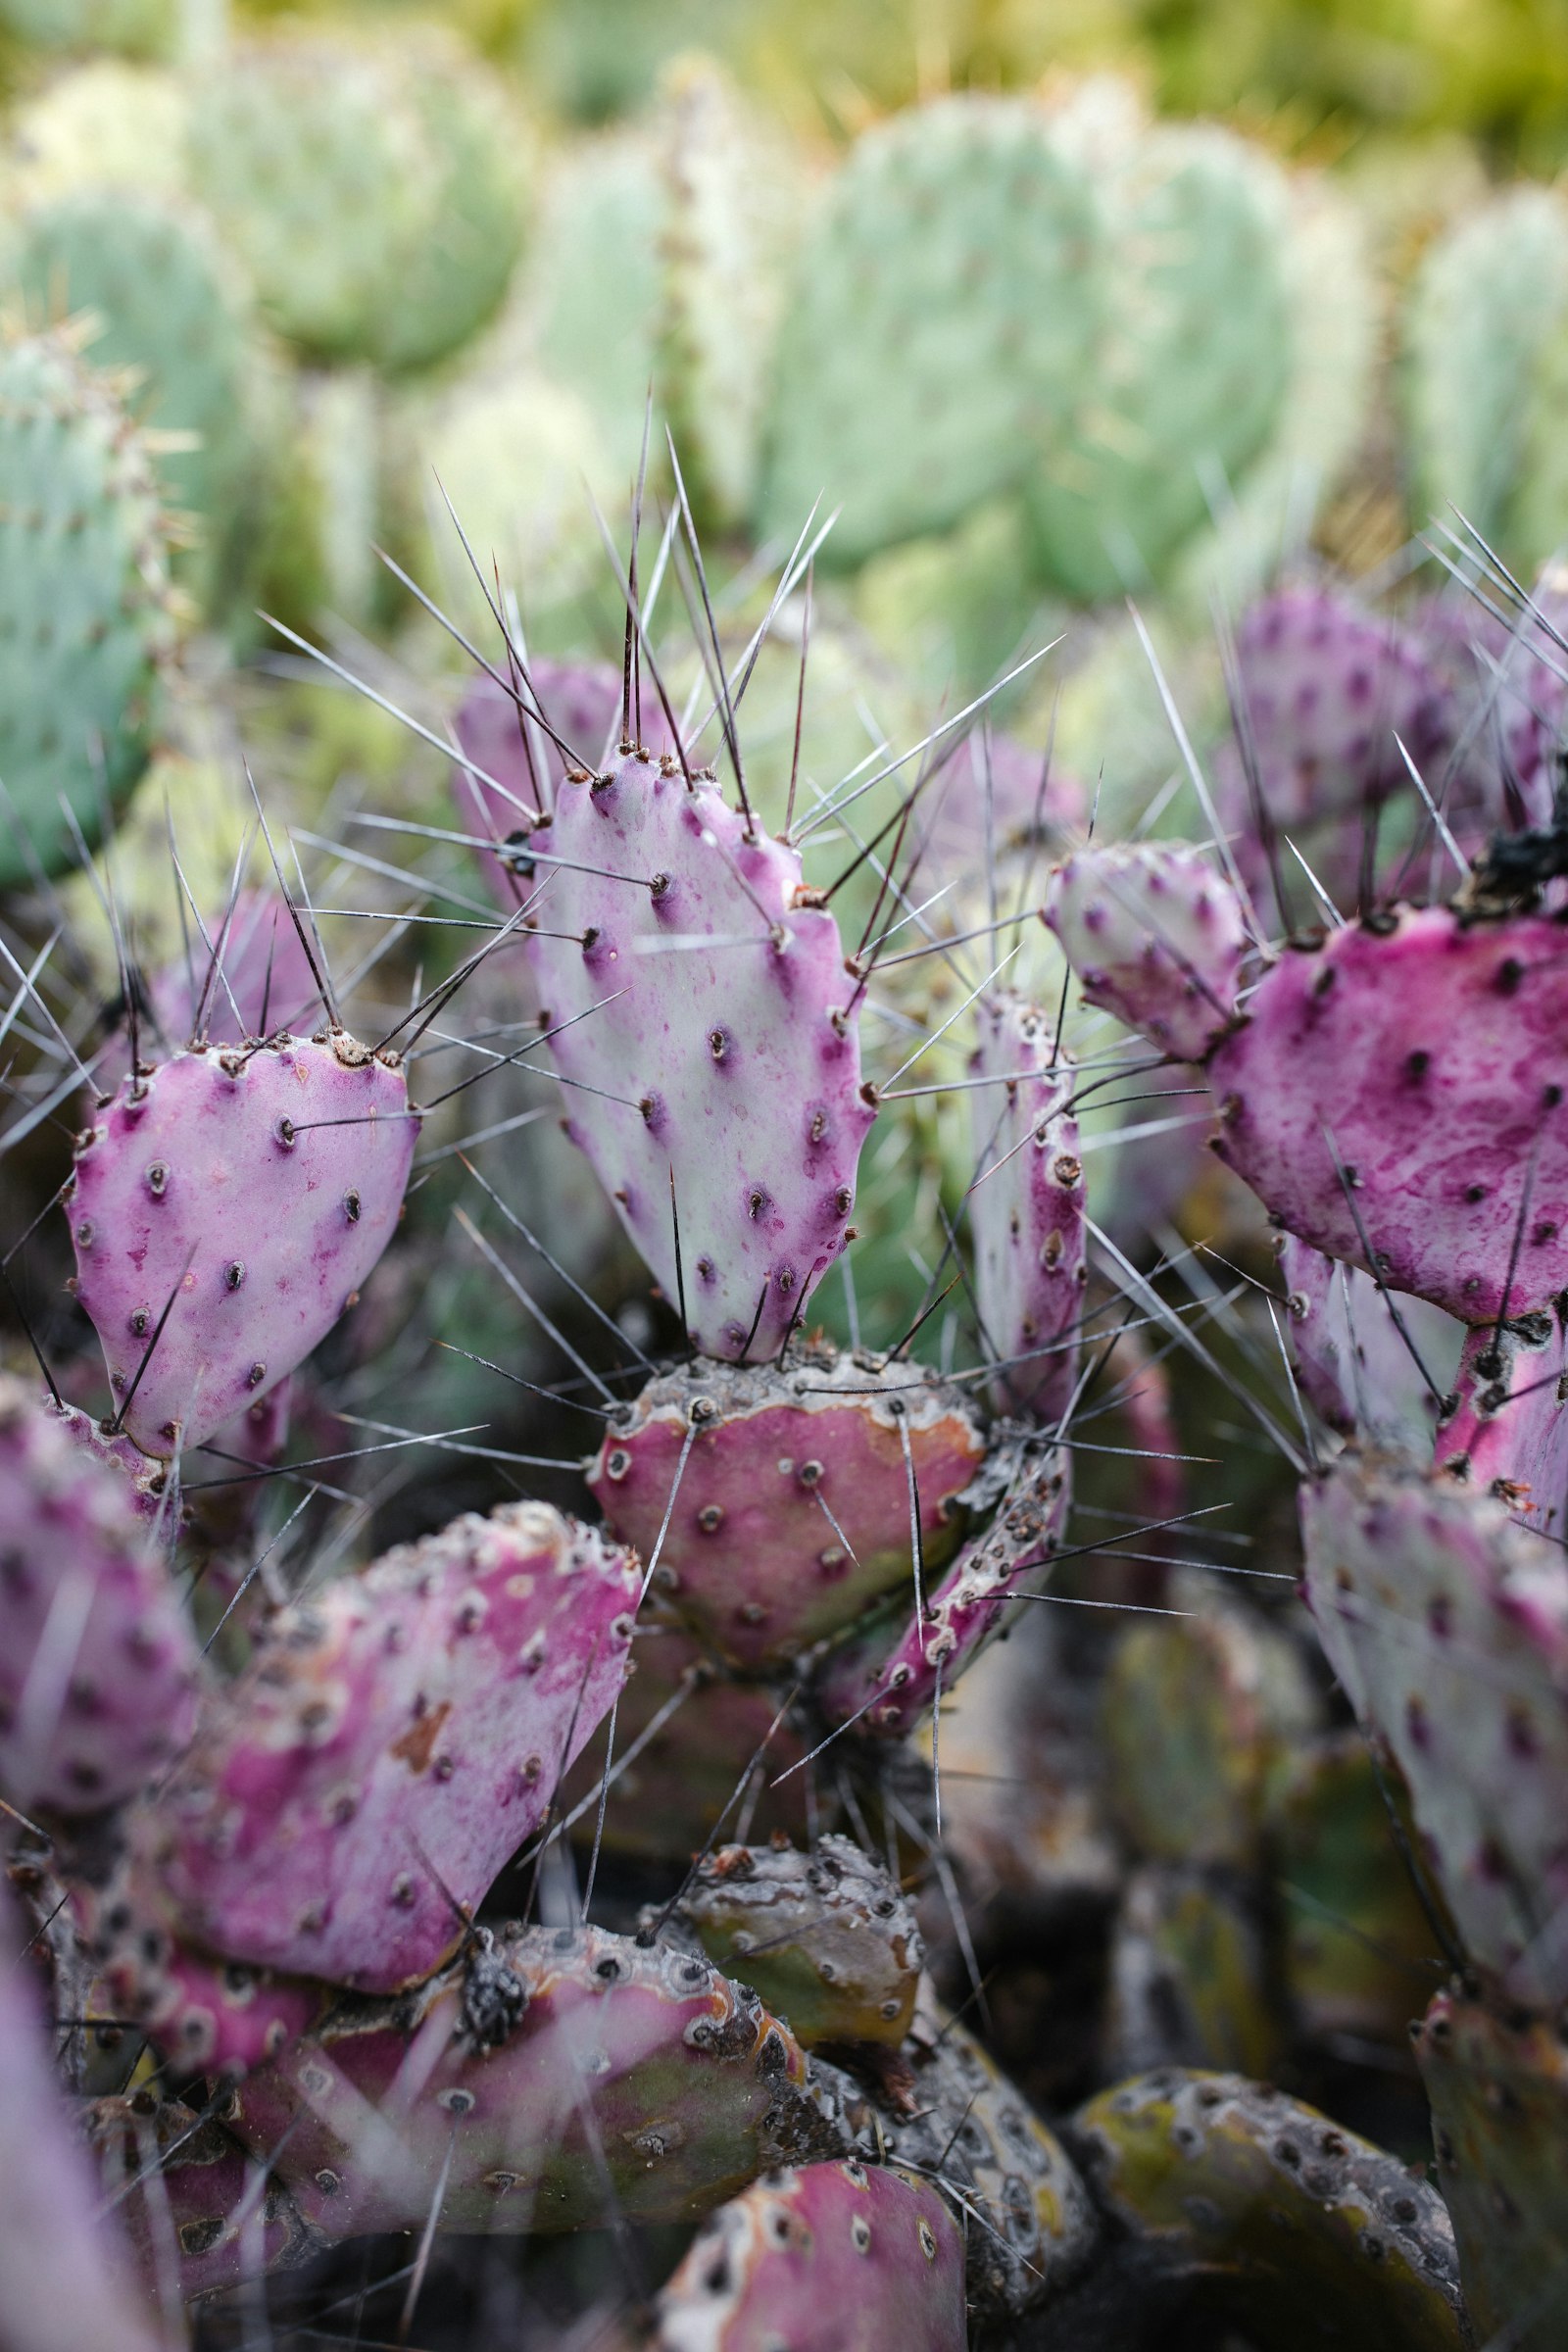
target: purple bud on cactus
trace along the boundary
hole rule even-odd
[[[999,1628],[1025,1578],[1047,1565],[1058,1545],[1070,1498],[1068,1458],[1044,1441],[1014,1432],[1002,1437],[987,1467],[989,1492],[1003,1491],[987,1532],[967,1542],[934,1591],[923,1593],[905,1631],[890,1642],[887,1623],[844,1645],[826,1660],[815,1687],[816,1701],[827,1720],[838,1722],[857,1716],[862,1729],[880,1738],[902,1738],[932,1707]]]
[[[1417,1354],[1441,1391],[1450,1377],[1464,1327],[1424,1300],[1409,1301],[1397,1309],[1416,1353],[1402,1340],[1387,1300],[1367,1273],[1329,1257],[1290,1233],[1280,1236],[1280,1266],[1287,1293],[1288,1331],[1298,1386],[1311,1406],[1334,1431],[1428,1454],[1441,1403],[1414,1361]]]
[[[321,2235],[309,2230],[287,2190],[213,2118],[143,2088],[131,2095],[97,2099],[86,2113],[87,2135],[97,2156],[104,2196],[115,2199],[144,2281],[154,2294],[175,2286],[180,2303],[237,2284],[264,2272],[286,2271],[311,2260],[325,2244]]]
[[[659,1375],[645,1387],[624,1423],[609,1431],[587,1480],[612,1531],[653,1565],[653,1591],[730,1663],[756,1672],[857,1621],[870,1600],[912,1575],[910,1482],[918,1494],[922,1545],[936,1566],[953,1555],[963,1522],[957,1500],[982,1466],[984,1437],[961,1391],[912,1376],[906,1365],[871,1371],[824,1343],[803,1348],[789,1369],[702,1365]]]
[[[849,2158],[768,2176],[710,2217],[657,2300],[657,2352],[759,2352],[763,2345],[789,2346],[791,2352],[883,2352],[895,2345],[911,2352],[963,2352],[968,2339],[964,2299],[965,2237],[937,2189],[907,2174]]]
[[[683,1298],[689,1334],[705,1354],[727,1359],[773,1358],[801,1319],[812,1287],[845,1247],[860,1146],[874,1113],[861,1099],[859,1049],[836,920],[802,885],[800,856],[729,809],[713,784],[633,756],[591,784],[565,781],[537,857],[550,885],[551,937],[530,936],[529,951],[568,1101],[567,1132],[582,1146],[668,1299]],[[672,1183],[681,1240],[674,1244]]]
[[[1568,1783],[1568,1566],[1559,1547],[1516,1522],[1502,1502],[1466,1492],[1442,1471],[1420,1472],[1387,1457],[1348,1458],[1301,1492],[1307,1594],[1321,1642],[1362,1726],[1393,1754],[1407,1784],[1416,1824],[1468,1952],[1517,1998],[1555,2003],[1568,1995],[1568,1852],[1563,1843],[1562,1793]]]
[[[804,1853],[786,1843],[725,1846],[703,1860],[676,1912],[712,1962],[749,1986],[789,2025],[806,2048],[866,2042],[899,2046],[912,2020],[923,1947],[911,1906],[888,1872],[846,1838],[828,1834]]]
[[[524,717],[518,704],[542,710],[553,731],[595,773],[614,755],[622,710],[622,674],[609,663],[558,662],[539,658],[528,665],[532,696],[518,678],[516,695],[485,672],[469,685],[453,722],[458,745],[472,767],[454,766],[453,788],[461,831],[495,843],[496,849],[479,853],[490,886],[509,912],[529,893],[501,853],[511,838],[524,831],[527,812],[553,808],[567,765],[564,756],[542,724]],[[673,748],[661,708],[643,710],[644,746],[656,759]]]
[[[121,1419],[144,1452],[168,1456],[201,1444],[296,1367],[353,1302],[385,1249],[400,1215],[417,1129],[401,1068],[338,1031],[323,1040],[182,1053],[144,1078],[127,1079],[77,1145],[74,1187],[67,1205],[75,1250],[77,1297],[99,1332]]]
[[[1247,768],[1250,757],[1262,802],[1276,833],[1297,841],[1331,896],[1354,898],[1358,881],[1363,812],[1398,793],[1414,793],[1396,736],[1439,799],[1443,758],[1451,739],[1454,713],[1445,683],[1416,637],[1335,591],[1297,587],[1275,592],[1251,609],[1237,631],[1235,687],[1242,741],[1225,744],[1216,762],[1217,808],[1251,884],[1261,891],[1269,878]]]
[[[544,2232],[602,2227],[611,2219],[691,2221],[772,2164],[841,2152],[848,2136],[840,2114],[808,2084],[805,2055],[791,2034],[756,2001],[696,1957],[595,1930],[505,1929],[397,2002],[342,2002],[315,2034],[238,2086],[226,2116],[230,2130],[281,2176],[310,2223],[331,2237],[424,2228],[442,2179],[441,2226],[462,2232]]]
[[[198,1651],[164,1554],[151,1536],[137,1493],[120,1469],[84,1454],[56,1414],[36,1405],[19,1381],[0,1378],[0,1784],[18,1805],[79,1816],[128,1798],[187,1739],[193,1716]]]
[[[1077,1332],[1087,1280],[1084,1187],[1077,1122],[1068,1107],[1073,1092],[1073,1064],[1054,1051],[1049,1016],[1012,996],[1003,996],[981,1004],[972,1075],[999,1082],[975,1087],[970,1096],[977,1172],[967,1199],[974,1243],[975,1299],[984,1346],[1002,1367],[992,1386],[998,1410],[1057,1422],[1071,1401],[1077,1371]]]
[[[0,1975],[0,2280],[3,2284],[3,2340],[9,2352],[166,2352],[175,2339],[163,2335],[137,2302],[132,2262],[115,2218],[104,2214],[91,2160],[77,2138],[65,2111],[29,1966],[16,1957],[26,1939],[10,1903],[0,1888],[0,1928],[7,1958]]]
[[[1049,881],[1046,919],[1060,941],[1089,1004],[1112,1013],[1167,1053],[1184,1059],[1200,1060],[1236,1017],[1238,975],[1249,946],[1242,906],[1233,887],[1202,852],[1182,845],[1155,843],[1129,847],[1078,850],[1054,871]]]
[[[190,1935],[223,1955],[379,1992],[418,1979],[456,1946],[468,1915],[507,1859],[543,1819],[560,1778],[608,1711],[624,1679],[638,1581],[634,1560],[544,1503],[514,1503],[483,1518],[471,1514],[278,1615],[238,1682],[204,1708],[193,1742],[144,1829],[164,1893]]]
[[[1438,2179],[1452,2221],[1470,2315],[1478,2343],[1520,2352],[1560,2352],[1566,2304],[1562,2249],[1568,2241],[1568,2064],[1559,2020],[1505,2012],[1452,1990],[1438,1993],[1413,2035],[1416,2060],[1432,2108]]]
[[[1259,1196],[1275,1220],[1325,1253],[1376,1271],[1393,1290],[1413,1292],[1471,1325],[1538,1308],[1568,1282],[1568,973],[1561,926],[1540,915],[1478,923],[1437,906],[1336,929],[1318,949],[1287,954],[1250,997],[1246,1023],[1219,1042],[1207,1064],[1223,1129],[1212,1148]]]
[[[1568,1368],[1563,1322],[1555,1306],[1500,1326],[1482,1326],[1469,1333],[1451,1396],[1446,1402],[1435,1445],[1435,1462],[1472,1489],[1492,1492],[1544,1534],[1560,1540],[1564,1505],[1568,1498]]]

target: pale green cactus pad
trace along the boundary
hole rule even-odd
[[[86,369],[65,336],[24,339],[0,353],[0,779],[10,802],[0,847],[0,886],[13,886],[71,861],[74,848],[60,799],[67,800],[89,840],[99,832],[104,808],[122,802],[145,767],[154,736],[160,665],[171,637],[167,550],[159,494],[148,454],[110,379]]]

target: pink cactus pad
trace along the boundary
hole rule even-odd
[[[1291,1233],[1279,1236],[1280,1270],[1287,1293],[1287,1327],[1298,1386],[1310,1405],[1334,1431],[1411,1450],[1420,1459],[1429,1455],[1440,1409],[1453,1377],[1465,1326],[1424,1300],[1401,1299],[1396,1308],[1434,1386],[1430,1388],[1398,1332],[1386,1298],[1364,1271],[1328,1257]]]
[[[1200,1060],[1234,1019],[1239,972],[1249,945],[1240,900],[1204,853],[1182,845],[1158,843],[1128,847],[1078,850],[1051,874],[1045,919],[1057,936],[1090,1004],[1109,1011],[1174,1056]]]
[[[988,1531],[965,1544],[944,1578],[926,1594],[923,1617],[913,1616],[890,1643],[888,1625],[853,1641],[826,1661],[815,1688],[816,1702],[829,1721],[858,1716],[864,1731],[881,1738],[902,1738],[954,1683],[1000,1626],[1024,1579],[1047,1564],[1058,1545],[1070,1499],[1069,1459],[1044,1440],[1004,1433],[988,1467],[987,1484],[1002,1496]]]
[[[798,853],[749,826],[707,779],[689,786],[675,765],[634,755],[592,783],[564,782],[552,826],[535,838],[553,937],[530,937],[529,952],[567,1098],[566,1131],[583,1148],[668,1299],[684,1295],[688,1329],[703,1353],[731,1360],[772,1358],[803,1315],[811,1288],[845,1247],[860,1146],[873,1114],[860,1096],[859,1048],[836,920],[803,888]],[[672,1170],[682,1244],[678,1264],[670,1208]]]
[[[805,1347],[788,1369],[702,1364],[658,1376],[607,1436],[588,1480],[612,1532],[654,1564],[653,1589],[703,1640],[737,1667],[758,1672],[855,1623],[871,1599],[912,1575],[910,1473],[903,1446],[906,1433],[926,1555],[938,1566],[952,1555],[962,1530],[960,1496],[982,1465],[984,1438],[962,1394],[901,1364],[873,1370],[823,1342]]]
[[[36,1404],[20,1382],[0,1377],[0,1788],[24,1812],[37,1807],[69,1814],[88,1814],[129,1797],[187,1739],[195,1709],[197,1647],[163,1552],[151,1535],[136,1491],[121,1469],[82,1452],[58,1415]]]
[[[458,745],[472,767],[454,766],[453,793],[462,831],[503,845],[525,828],[525,810],[554,808],[567,762],[542,725],[521,722],[516,699],[494,676],[481,672],[469,685],[453,722]],[[529,664],[529,679],[549,724],[591,772],[612,758],[618,739],[622,706],[622,674],[608,663],[556,662],[540,658]],[[509,912],[527,896],[529,888],[496,851],[478,853],[493,894]],[[662,710],[645,697],[643,712],[644,746],[657,758],[672,747]]]
[[[239,894],[230,912],[221,907],[205,922],[211,953],[193,924],[189,955],[161,967],[150,979],[137,1042],[143,1064],[175,1053],[194,1042],[199,1021],[203,1043],[235,1046],[287,1029],[310,1030],[322,1018],[323,1006],[318,985],[289,908],[275,893],[246,891]],[[129,1070],[129,1038],[125,1033],[94,1066],[100,1091],[110,1092]],[[209,977],[216,951],[220,968]]]
[[[546,1812],[560,1777],[610,1707],[624,1678],[638,1580],[634,1561],[549,1506],[529,1501],[464,1518],[280,1614],[238,1682],[205,1708],[193,1744],[148,1822],[148,1850],[185,1931],[222,1955],[380,1992],[422,1977],[457,1945],[468,1911]]]
[[[234,2285],[261,2273],[294,2269],[321,2251],[323,2239],[306,2226],[287,2190],[215,2120],[143,2088],[128,2096],[100,2098],[85,2111],[87,2134],[98,2161],[103,2195],[115,2200],[144,2283],[152,2294],[169,2289],[182,2335],[167,2339],[171,2347],[184,2337],[181,2304]]]
[[[1257,787],[1277,835],[1298,843],[1331,895],[1352,902],[1358,878],[1362,812],[1397,795],[1415,797],[1397,742],[1402,741],[1437,799],[1456,720],[1452,697],[1419,637],[1336,591],[1295,587],[1267,596],[1243,618],[1236,640],[1238,714],[1255,760]],[[1234,740],[1222,747],[1216,765],[1217,806],[1250,882],[1262,889],[1268,875],[1242,746]],[[1289,851],[1282,852],[1287,886],[1308,887]]]
[[[1057,1422],[1070,1404],[1077,1372],[1077,1331],[1087,1280],[1084,1188],[1077,1123],[1070,1110],[1074,1075],[1071,1062],[1054,1052],[1054,1024],[1046,1014],[1013,997],[1004,995],[981,1004],[971,1076],[1004,1082],[977,1086],[970,1096],[977,1174],[967,1197],[974,1250],[975,1294],[984,1346],[1003,1366],[992,1387],[998,1410]]]
[[[7,1960],[0,1972],[0,2278],[4,2283],[4,2343],[12,2352],[169,2352],[175,2338],[162,2334],[136,2293],[131,2255],[116,2219],[104,2215],[90,2156],[81,2144],[62,2099],[32,1971],[16,1961],[27,1936],[0,1886],[0,1929]]]
[[[1392,1752],[1407,1785],[1416,1824],[1467,1950],[1514,1998],[1554,2005],[1568,1995],[1568,1845],[1564,1844],[1563,1790],[1568,1784],[1568,1565],[1560,1547],[1517,1523],[1503,1502],[1468,1492],[1442,1471],[1419,1472],[1389,1457],[1348,1458],[1301,1492],[1307,1595],[1322,1643],[1362,1726]]]
[[[833,2152],[847,2141],[841,2122],[808,2085],[805,2053],[777,2020],[700,1958],[595,1930],[507,1929],[396,2003],[344,2003],[315,2035],[238,2086],[227,2122],[238,2138],[275,2166],[308,2219],[332,2237],[423,2227],[444,2165],[443,2228],[466,2232],[549,2232],[604,2226],[612,2213],[637,2221],[694,2219],[773,2163]]]
[[[177,1921],[136,1848],[146,1842],[145,1823],[133,1821],[130,1840],[104,1886],[75,1881],[70,1890],[74,1931],[98,1973],[110,2013],[140,2025],[168,2057],[177,2076],[236,2077],[274,2057],[316,2023],[334,1991],[321,1984],[211,1958],[179,1940]]]
[[[1248,1021],[1216,1047],[1207,1063],[1223,1128],[1213,1150],[1257,1192],[1276,1221],[1326,1253],[1378,1271],[1393,1290],[1413,1292],[1470,1324],[1538,1308],[1568,1281],[1568,929],[1544,916],[1469,922],[1446,907],[1425,907],[1336,930],[1319,948],[1286,954],[1250,1000]]]
[[[769,2176],[710,2216],[658,2299],[657,2352],[756,2352],[769,2342],[807,2352],[961,2352],[968,2340],[964,2296],[964,2235],[936,2188],[912,2176],[849,2158]]]
[[[1543,825],[1550,816],[1555,778],[1552,763],[1568,703],[1568,663],[1556,639],[1568,626],[1568,582],[1556,567],[1535,587],[1533,602],[1542,618],[1519,614],[1513,626],[1475,595],[1452,590],[1418,607],[1411,623],[1424,651],[1452,692],[1452,747],[1429,788],[1444,787],[1443,809],[1463,848],[1472,852],[1488,829],[1522,818]]]
[[[1477,1491],[1491,1491],[1544,1534],[1561,1539],[1568,1502],[1568,1359],[1562,1316],[1555,1306],[1502,1327],[1479,1327],[1468,1336],[1451,1398],[1438,1430],[1434,1459],[1452,1476]]]
[[[75,1249],[77,1297],[97,1328],[124,1427],[146,1453],[168,1456],[200,1444],[297,1366],[352,1303],[388,1244],[400,1213],[417,1130],[397,1057],[374,1054],[340,1031],[313,1040],[188,1052],[122,1087],[77,1143],[74,1188],[67,1205]],[[167,1306],[168,1322],[148,1351]]]

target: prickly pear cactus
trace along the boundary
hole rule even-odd
[[[1086,1001],[1112,1012],[1181,1058],[1200,1059],[1236,1017],[1239,973],[1249,947],[1245,910],[1231,882],[1200,853],[1176,845],[1074,852],[1051,874],[1046,914],[1082,983]]]
[[[44,89],[24,100],[11,119],[9,162],[14,198],[21,203],[44,203],[89,190],[117,187],[153,201],[176,199],[185,191],[184,151],[188,108],[185,88],[178,75],[159,68],[97,56],[51,80]]]
[[[396,371],[431,364],[467,338],[494,310],[504,293],[520,241],[519,136],[489,77],[440,41],[373,47],[323,35],[235,52],[213,70],[193,113],[189,141],[191,182],[250,270],[265,309],[282,333],[320,359],[367,361]]]
[[[168,533],[153,464],[112,378],[91,371],[78,356],[74,337],[56,333],[0,347],[0,766],[10,817],[0,841],[0,887],[14,887],[73,861],[75,845],[59,802],[63,794],[89,842],[98,837],[105,806],[122,803],[147,764],[157,728],[162,672],[172,647]]]
[[[759,512],[763,529],[792,539],[817,496],[846,509],[830,543],[836,561],[855,561],[896,541],[952,525],[981,499],[1015,482],[1042,442],[1064,435],[1093,336],[1105,261],[1105,229],[1089,180],[1054,138],[1045,113],[1030,100],[954,97],[895,118],[861,137],[808,226],[779,338],[770,414],[770,451]]]
[[[267,364],[251,329],[232,267],[189,209],[157,206],[119,191],[69,196],[33,209],[21,223],[8,268],[30,321],[42,325],[87,312],[98,323],[86,348],[93,365],[138,371],[130,405],[139,424],[169,441],[157,459],[168,501],[195,518],[197,546],[176,560],[175,574],[208,612],[221,611],[243,579],[258,467],[263,459],[257,374]]]
[[[1469,2304],[1478,2332],[1530,2352],[1544,2352],[1561,2340],[1567,2283],[1560,2259],[1568,2218],[1564,2184],[1568,2175],[1568,2083],[1561,2035],[1545,2018],[1504,2017],[1462,1994],[1443,1992],[1435,1999],[1414,2034],[1416,2059],[1432,2105],[1438,2179],[1452,2218]]]
[[[657,1593],[669,1610],[732,1664],[754,1672],[777,1664],[853,1622],[865,1606],[914,1575],[912,1483],[922,1562],[939,1569],[951,1558],[963,1530],[962,1496],[982,1468],[983,1433],[960,1392],[910,1379],[899,1366],[878,1374],[821,1342],[803,1348],[789,1371],[702,1364],[652,1381],[608,1432],[588,1478],[609,1526],[640,1548]],[[759,1463],[774,1474],[761,1484]]]
[[[901,2044],[911,2025],[924,1951],[911,1908],[893,1880],[845,1838],[828,1834],[804,1854],[783,1840],[770,1847],[725,1846],[702,1864],[676,1914],[714,1963],[746,1984],[788,2023],[804,2045]]]
[[[69,1209],[77,1269],[76,1294],[100,1334],[121,1422],[146,1452],[167,1456],[200,1444],[295,1368],[353,1302],[385,1248],[401,1211],[418,1123],[395,1055],[378,1054],[338,1029],[312,1040],[197,1048],[126,1078],[78,1140]]]

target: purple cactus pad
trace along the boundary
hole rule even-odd
[[[657,1376],[607,1437],[588,1478],[612,1533],[634,1545],[653,1569],[653,1588],[663,1603],[732,1664],[758,1672],[855,1623],[871,1600],[912,1574],[910,1476],[918,1495],[923,1545],[936,1566],[951,1556],[962,1528],[959,1498],[981,1466],[984,1438],[963,1396],[899,1363],[877,1371],[823,1343],[811,1343],[785,1370],[701,1365]]]
[[[167,1456],[198,1446],[295,1368],[352,1304],[391,1238],[401,1210],[418,1126],[396,1056],[377,1054],[339,1031],[312,1040],[189,1052],[122,1086],[77,1142],[74,1184],[67,1205],[75,1250],[77,1298],[97,1328],[123,1427],[148,1454]]]
[[[1090,1004],[1112,1013],[1169,1054],[1200,1060],[1235,1018],[1239,972],[1249,945],[1243,910],[1234,888],[1200,851],[1182,845],[1162,843],[1074,852],[1049,878],[1046,920],[1057,936]]]
[[[874,1115],[861,1097],[859,1048],[836,920],[802,885],[799,854],[751,826],[706,778],[689,784],[673,763],[634,755],[592,782],[564,781],[552,825],[533,837],[554,935],[529,937],[529,952],[567,1100],[566,1131],[584,1150],[668,1300],[684,1298],[687,1328],[701,1352],[730,1361],[773,1358],[802,1318],[812,1287],[845,1248],[860,1145]],[[681,1239],[675,1248],[671,1184]]]
[[[1336,929],[1320,946],[1287,953],[1250,999],[1247,1022],[1217,1045],[1207,1065],[1223,1127],[1212,1148],[1259,1196],[1275,1220],[1326,1254],[1351,1262],[1473,1324],[1540,1308],[1568,1281],[1568,929],[1541,915],[1481,922],[1433,906]]]
[[[638,1581],[634,1560],[544,1503],[514,1503],[483,1518],[471,1514],[284,1611],[271,1625],[243,1676],[204,1709],[193,1743],[146,1825],[146,1852],[186,1933],[224,1956],[371,1990],[389,1990],[422,1977],[451,1951],[502,1865],[542,1820],[561,1777],[611,1706],[624,1679]]]
[[[1088,1277],[1083,1174],[1077,1123],[1071,1112],[1074,1067],[1054,1047],[1054,1025],[1046,1013],[1006,995],[981,1004],[971,1075],[998,1082],[979,1086],[970,1094],[977,1172],[967,1198],[973,1242],[976,1303],[984,1344],[1002,1367],[992,1386],[998,1410],[1056,1423],[1069,1407],[1077,1374],[1077,1333]]]
[[[129,1797],[187,1739],[195,1711],[196,1644],[165,1556],[147,1524],[143,1501],[121,1468],[82,1451],[58,1414],[35,1403],[20,1382],[0,1377],[0,1785],[17,1805],[76,1815],[91,1813]]]

